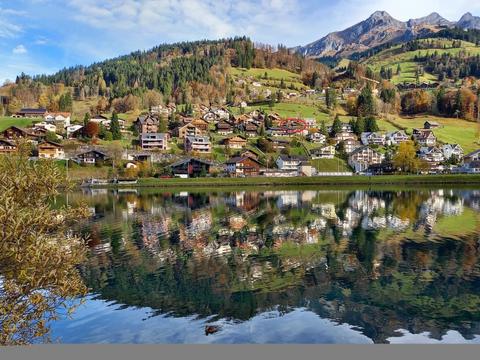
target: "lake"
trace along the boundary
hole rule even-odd
[[[59,204],[86,203],[94,215],[92,220],[78,225],[76,231],[89,236],[89,259],[79,270],[92,293],[70,318],[52,323],[52,339],[65,343],[368,343],[480,343],[480,191],[466,188],[448,189],[386,189],[360,190],[317,190],[209,191],[109,190],[96,189],[72,194],[58,200]]]

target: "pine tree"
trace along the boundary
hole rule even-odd
[[[116,112],[113,112],[110,127],[110,131],[112,134],[113,141],[114,140],[121,140],[122,138],[121,130],[120,128],[118,116]]]
[[[88,113],[86,113],[84,117],[84,126],[86,129],[88,122],[89,124],[90,118],[90,114]]]
[[[339,116],[337,115],[334,120],[332,127],[332,129],[331,136],[334,137],[338,134],[342,132],[342,123],[340,120]]]

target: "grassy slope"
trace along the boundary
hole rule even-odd
[[[349,172],[353,171],[349,167],[344,160],[337,158],[333,159],[324,159],[312,160],[312,165],[320,172]]]
[[[4,117],[0,117],[0,131],[2,131],[11,126],[16,126],[22,128],[30,126],[33,122],[39,122],[42,120],[38,119],[18,118]]]
[[[480,47],[477,47],[472,43],[462,41],[462,48],[449,48],[445,49],[441,48],[411,51],[398,54],[398,52],[400,45],[391,48],[383,51],[376,55],[366,60],[365,64],[371,66],[374,71],[379,72],[382,66],[389,67],[396,73],[397,65],[400,64],[402,72],[399,76],[395,75],[392,79],[392,82],[396,83],[409,82],[416,82],[415,71],[418,65],[414,60],[415,56],[423,56],[427,53],[431,54],[436,51],[440,54],[447,53],[452,55],[456,55],[461,51],[465,51],[471,55],[476,55],[480,54]],[[437,76],[426,73],[420,77],[420,82],[433,82],[437,80]],[[443,45],[451,46],[452,41],[446,40],[440,42]],[[431,40],[429,38],[423,41]]]
[[[394,117],[393,122],[401,127],[407,127],[410,134],[412,128],[423,128],[424,121],[428,120],[440,123],[443,127],[433,130],[439,141],[443,143],[456,143],[460,144],[466,153],[473,151],[480,148],[480,144],[478,143],[479,137],[479,125],[473,122],[469,122],[461,119],[455,119],[430,116],[417,116],[419,117],[410,118]]]

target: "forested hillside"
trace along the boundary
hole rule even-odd
[[[77,66],[61,70],[52,75],[39,75],[31,77],[24,74],[18,76],[15,83],[3,88],[5,93],[11,97],[7,113],[14,113],[22,107],[38,106],[47,108],[51,111],[72,111],[72,101],[93,101],[97,112],[102,112],[116,104],[119,111],[130,109],[135,102],[141,108],[170,102],[178,104],[198,103],[223,105],[233,97],[239,86],[230,75],[230,67],[239,68],[283,69],[300,75],[306,79],[328,78],[330,71],[326,66],[293,53],[284,46],[273,47],[259,44],[255,45],[248,37],[239,37],[212,41],[185,42],[168,45],[161,45],[146,51],[138,51],[127,55],[86,66]]]

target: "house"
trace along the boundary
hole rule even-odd
[[[334,146],[327,146],[320,148],[311,150],[310,152],[312,159],[332,159],[335,157],[336,151]]]
[[[165,133],[143,133],[139,135],[140,145],[143,150],[167,150],[169,149],[168,145],[169,135]]]
[[[385,135],[374,132],[365,132],[361,134],[361,140],[363,145],[371,145],[384,146],[386,143],[386,139]]]
[[[446,160],[449,160],[453,157],[459,161],[463,159],[464,153],[463,149],[460,145],[456,144],[446,144],[441,147],[441,150]]]
[[[40,131],[40,129],[35,130],[31,129],[23,129],[16,126],[10,126],[1,133],[3,138],[11,140],[23,138],[35,141],[37,141],[45,136],[45,132],[44,131]]]
[[[47,114],[47,110],[43,108],[34,109],[30,108],[24,108],[17,112],[14,117],[34,118],[42,118]]]
[[[187,136],[184,141],[184,148],[186,152],[205,153],[210,153],[211,151],[211,143],[209,137],[203,136]]]
[[[277,150],[281,150],[286,148],[290,143],[288,140],[267,138],[269,139],[266,140],[269,141],[274,149]]]
[[[233,126],[229,123],[225,121],[221,121],[216,124],[216,132],[220,135],[229,135],[233,133]]]
[[[358,139],[356,135],[353,133],[345,131],[342,131],[336,135],[334,140],[336,144],[337,144],[343,141],[352,140],[354,141]]]
[[[297,170],[302,163],[308,161],[307,157],[303,156],[297,156],[281,155],[277,158],[276,163],[278,169],[283,170]]]
[[[247,144],[247,140],[241,136],[238,136],[238,135],[224,140],[224,145],[232,149],[240,149],[244,148]]]
[[[436,137],[433,132],[434,131],[422,129],[414,129],[413,132],[413,136],[415,141],[417,142],[422,146],[427,146],[427,147],[436,145]]]
[[[349,156],[348,160],[348,164],[358,173],[364,172],[368,171],[369,167],[376,164],[380,164],[383,162],[384,156],[377,151],[367,146],[362,146],[362,147],[355,149]]]
[[[90,150],[76,155],[73,160],[78,163],[81,164],[94,164],[108,160],[108,156],[103,152],[98,150]]]
[[[387,133],[386,138],[386,144],[389,145],[398,145],[401,143],[406,142],[410,140],[409,136],[402,130],[398,130],[391,132]]]
[[[142,115],[144,116],[139,116],[135,122],[134,121],[134,125],[137,130],[139,134],[148,133],[158,133],[159,125],[159,120],[158,118],[151,115]]]
[[[439,163],[444,161],[445,159],[443,152],[440,149],[436,147],[431,146],[429,147],[422,147],[419,152],[419,157],[424,160],[431,163]]]
[[[321,133],[317,132],[313,133],[312,133],[307,136],[307,140],[314,143],[320,144],[324,144],[326,141],[327,137]]]
[[[428,130],[438,128],[440,127],[440,124],[438,122],[426,121],[424,124],[424,129]]]
[[[258,135],[259,126],[256,124],[252,122],[249,122],[245,124],[244,123],[243,130],[246,136],[250,137],[254,137]]]
[[[316,170],[310,163],[306,162],[303,162],[298,166],[297,171],[297,175],[300,176],[311,177],[315,175],[316,174]]]
[[[81,137],[83,134],[83,126],[79,125],[71,125],[66,128],[66,135],[68,139]]]
[[[185,139],[185,138],[190,136],[192,137],[199,136],[203,135],[203,131],[198,128],[194,125],[190,123],[183,126],[177,128],[175,132],[180,139]]]
[[[17,145],[13,141],[5,139],[0,139],[0,154],[12,153],[17,151]]]
[[[476,161],[480,161],[480,150],[477,150],[468,154],[464,157],[464,162],[467,163],[473,162]]]
[[[33,127],[35,130],[39,130],[43,129],[50,132],[57,132],[57,126],[52,123],[48,123],[44,121],[44,122],[35,123]]]
[[[461,172],[467,173],[470,174],[480,174],[480,161],[476,160],[464,164],[462,168],[461,167]]]
[[[317,127],[317,123],[316,119],[312,118],[307,118],[305,119],[304,120],[305,126],[309,129],[315,128]]]
[[[204,132],[207,132],[209,127],[209,122],[205,120],[201,119],[193,119],[190,123],[199,129]]]
[[[343,141],[344,150],[346,154],[350,154],[351,153],[356,149],[362,146],[360,142],[356,140],[352,140],[351,139]]]
[[[242,157],[249,157],[253,159],[258,160],[259,156],[259,155],[251,150],[245,150],[239,155]]]
[[[258,176],[260,172],[260,168],[261,164],[255,159],[245,156],[236,157],[229,159],[226,163],[226,170],[229,175],[237,177],[240,176]]]
[[[47,113],[44,117],[44,121],[62,128],[63,129],[71,125],[71,114],[68,112],[57,112],[55,113]]]
[[[100,124],[104,122],[105,121],[109,120],[108,117],[107,117],[103,115],[95,115],[89,119],[90,122],[94,122],[98,124]]]
[[[177,162],[169,166],[174,176],[184,178],[198,177],[204,175],[208,174],[210,172],[211,164],[204,160],[193,158],[188,158]]]
[[[38,145],[38,157],[41,159],[65,159],[65,154],[64,150],[63,145],[56,143],[48,141],[44,141]]]
[[[348,123],[342,123],[341,128],[341,132],[345,132],[352,133],[354,132],[353,129],[352,125]],[[327,128],[329,133],[331,133],[334,127],[330,126]]]
[[[104,121],[100,123],[107,129],[110,129],[112,120],[104,120]],[[118,118],[118,122],[120,130],[124,130],[125,128],[125,124],[126,124],[125,120],[119,119]]]

